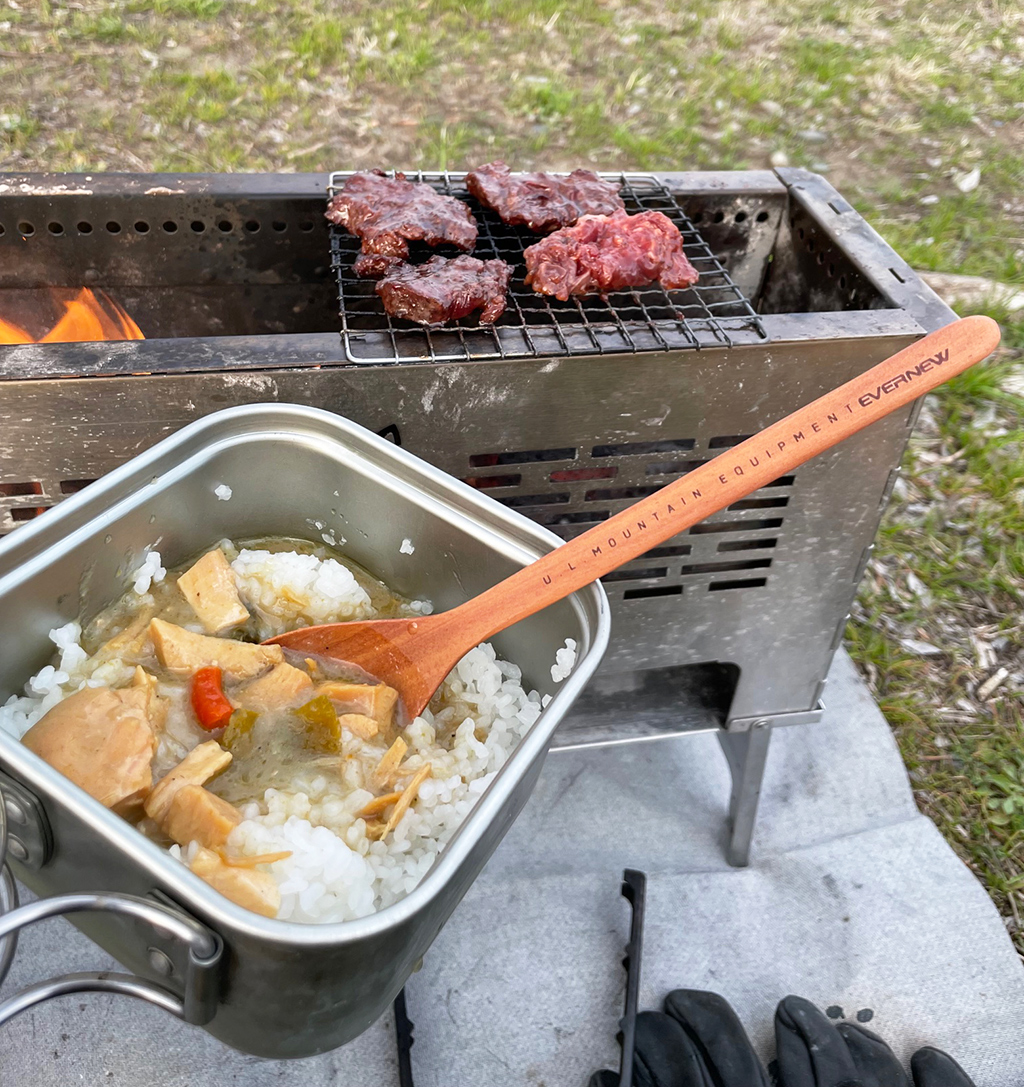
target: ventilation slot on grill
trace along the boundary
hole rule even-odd
[[[708,443],[708,448],[712,449],[725,448],[729,448],[739,444],[752,435],[729,435],[712,437]]]
[[[555,470],[550,475],[550,481],[559,483],[614,478],[619,470],[617,466],[610,467]]]
[[[600,501],[633,500],[651,495],[662,488],[657,485],[652,486],[594,489],[586,491],[584,497],[585,501]]]
[[[762,530],[781,527],[783,518],[767,518],[759,520],[741,520],[699,524],[692,527],[689,532],[695,535],[714,533]]]
[[[60,487],[61,493],[67,495],[77,493],[95,481],[95,479],[77,479],[75,480],[64,480],[60,482]]]
[[[741,500],[727,507],[731,511],[737,511],[758,509],[779,508],[786,507],[790,501],[787,495],[782,497],[770,497],[760,498],[754,497]]]
[[[767,578],[754,578],[750,579],[735,580],[715,583],[711,583],[708,587],[709,591],[722,591],[735,589],[761,587],[767,584]]]
[[[727,572],[769,568],[772,562],[771,558],[732,562],[719,562],[685,565],[680,569],[683,576],[690,575]]]
[[[732,541],[724,541],[719,544],[717,550],[720,552],[734,552],[758,549],[774,548],[777,544],[777,538],[765,538],[763,539]]]
[[[471,467],[493,467],[498,466],[560,460],[571,460],[576,458],[576,449],[572,447],[555,449],[518,451],[471,455],[469,461]]]
[[[14,522],[26,522],[45,512],[48,507],[16,507],[9,510],[11,518]]]
[[[669,440],[597,445],[593,447],[592,452],[593,457],[625,456],[686,451],[692,450],[696,444],[694,439]]]
[[[500,499],[504,504],[512,508],[539,507],[558,504],[565,504],[569,502],[569,493],[561,493],[511,496]]]
[[[795,483],[795,477],[791,475],[788,476],[784,476],[764,485],[766,487],[791,486]]]
[[[651,558],[656,558],[676,556],[686,556],[690,554],[692,550],[691,545],[687,544],[675,545],[654,548],[644,553],[642,557]]]
[[[464,478],[464,482],[478,489],[487,489],[519,485],[522,478],[520,473],[513,474],[471,477]]]
[[[704,460],[688,461],[657,462],[646,465],[645,475],[662,475],[687,473],[706,464]]]
[[[683,594],[683,586],[679,585],[671,585],[669,586],[656,586],[645,588],[639,588],[627,590],[623,593],[623,599],[627,600],[654,597],[677,596]]]
[[[41,482],[10,482],[8,483],[0,483],[0,497],[16,497],[34,495],[41,495],[43,491]]]
[[[604,576],[601,580],[608,582],[662,578],[666,576],[668,572],[667,567],[650,567],[652,568],[619,570]]]
[[[569,513],[561,513],[557,511],[541,512],[530,515],[532,519],[541,524],[550,526],[594,523],[603,521],[608,519],[610,513],[606,510],[594,510]]]

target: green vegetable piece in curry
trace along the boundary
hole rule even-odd
[[[325,695],[319,695],[293,712],[305,722],[305,743],[308,748],[323,753],[335,753],[339,751],[341,743],[341,725],[332,701]]]

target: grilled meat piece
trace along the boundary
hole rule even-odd
[[[361,252],[355,259],[353,263],[353,270],[357,276],[364,278],[380,279],[391,270],[400,266],[405,263],[401,257]]]
[[[526,282],[538,293],[552,295],[564,301],[571,296],[597,292],[602,294],[628,287],[643,287],[658,281],[666,289],[686,288],[697,282],[698,274],[683,253],[681,236],[677,227],[661,212],[649,211],[630,216],[624,210],[605,216],[585,216],[574,226],[559,230],[526,249],[524,254],[527,270]]]
[[[339,193],[332,198],[325,214],[329,221],[343,227],[362,240],[362,253],[404,258],[409,256],[409,240],[422,241],[429,245],[451,244],[462,250],[472,250],[477,238],[477,224],[468,206],[455,198],[439,194],[429,184],[408,182],[403,174],[397,173],[393,179],[385,176],[381,170],[350,175]]]
[[[495,210],[503,221],[512,225],[524,225],[536,233],[543,233],[574,224],[581,216],[609,214],[624,207],[617,184],[604,181],[590,170],[576,170],[565,177],[542,172],[511,174],[505,162],[497,161],[480,167],[466,175],[466,187],[484,206]]]
[[[496,259],[483,261],[465,255],[452,259],[435,256],[419,266],[403,264],[387,273],[375,288],[389,314],[427,325],[433,325],[460,318],[479,308],[481,323],[492,323],[504,312],[507,287],[513,270],[506,262]]]

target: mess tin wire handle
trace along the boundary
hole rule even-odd
[[[473,625],[473,638],[480,641],[583,587],[772,481],[986,358],[999,345],[999,324],[986,316],[970,316],[935,331],[862,374],[816,400],[558,548],[451,612],[464,626]]]

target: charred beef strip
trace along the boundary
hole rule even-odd
[[[492,323],[504,312],[506,293],[513,268],[504,261],[496,259],[482,261],[473,257],[461,256],[451,259],[433,255],[425,264],[415,266],[403,263],[387,272],[375,287],[388,314],[427,325],[434,325],[463,317],[477,309],[483,309],[479,319],[481,323]]]
[[[456,198],[439,194],[429,184],[408,182],[402,172],[389,179],[381,170],[352,174],[330,202],[326,214],[329,221],[343,227],[361,239],[363,254],[408,258],[410,241],[422,241],[431,246],[450,244],[465,251],[472,250],[477,238],[477,224],[468,206]]]
[[[647,211],[631,216],[622,210],[609,215],[585,216],[574,226],[561,229],[527,248],[524,253],[527,270],[526,283],[539,293],[553,296],[565,302],[570,296],[598,292],[602,294],[629,287],[643,287],[659,281],[665,289],[687,288],[697,282],[698,274],[684,254],[680,232],[668,217],[658,211]]]
[[[524,225],[536,233],[543,233],[574,224],[582,215],[611,213],[625,206],[619,194],[619,186],[603,180],[589,170],[576,170],[565,177],[542,172],[512,174],[505,162],[497,161],[480,167],[466,175],[466,187],[484,206],[494,210],[504,222],[513,225]]]

